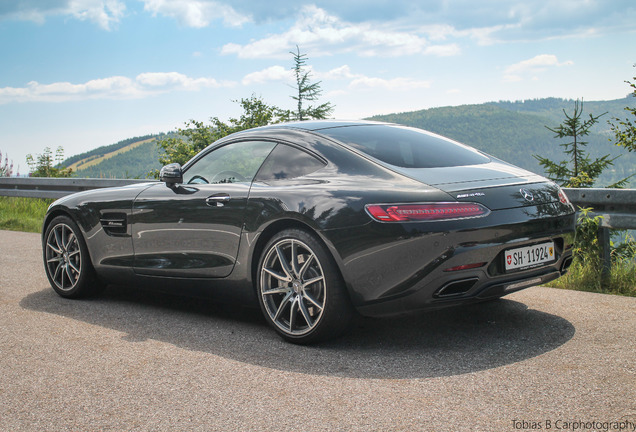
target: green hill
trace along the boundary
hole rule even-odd
[[[148,173],[161,167],[159,161],[159,151],[157,147],[156,140],[153,139],[149,141],[143,141],[139,144],[102,160],[101,162],[94,164],[88,163],[86,168],[79,166],[75,172],[77,177],[88,178],[145,178]]]
[[[564,120],[563,110],[569,113],[573,111],[574,101],[554,98],[546,98],[514,102],[504,101],[473,105],[433,108],[424,110],[374,116],[371,120],[386,121],[425,129],[473,146],[487,153],[532,171],[543,174],[542,168],[532,155],[541,155],[556,161],[564,160],[561,144],[545,126],[555,127]],[[159,153],[156,143],[165,134],[159,134],[133,138],[71,157],[64,162],[64,166],[72,166],[77,177],[104,178],[144,178],[148,172],[160,168]],[[584,101],[584,117],[606,113],[585,140],[589,142],[588,149],[593,157],[605,155],[622,156],[616,160],[614,166],[602,176],[597,186],[605,186],[636,172],[636,154],[630,154],[612,144],[608,121],[615,117],[625,117],[624,106],[636,106],[636,98],[629,96],[622,99],[607,101]],[[636,181],[631,182],[632,187],[636,186]]]
[[[75,177],[88,178],[145,178],[150,171],[160,168],[159,153],[156,142],[163,134],[131,138],[108,146],[102,146],[93,150],[69,158],[61,164],[66,167],[72,168]]]
[[[511,111],[532,114],[536,114],[552,121],[555,125],[561,123],[564,118],[563,110],[569,113],[573,110],[574,100],[569,99],[549,98],[510,102],[506,101],[495,102],[489,103]],[[607,113],[599,119],[599,123],[594,126],[593,130],[598,131],[605,131],[610,130],[606,122],[616,117],[624,117],[626,106],[636,106],[636,99],[629,94],[626,98],[607,101],[583,101],[585,113],[590,113],[596,116]]]
[[[119,150],[137,142],[158,137],[163,134],[156,135],[152,134],[139,137],[135,137],[123,140],[111,145],[101,146],[92,150],[67,158],[62,164],[67,167],[68,167],[81,161],[98,156],[102,156],[109,153]]]
[[[558,161],[565,159],[560,144],[568,141],[555,139],[553,134],[545,126],[555,127],[564,120],[563,108],[571,114],[575,101],[561,99],[549,98],[520,102],[495,102],[485,104],[435,108],[411,112],[374,116],[369,120],[386,121],[421,128],[440,134],[472,146],[494,156],[534,172],[543,174],[543,169],[532,155],[539,155]],[[589,142],[587,147],[593,158],[607,154],[614,156],[621,155],[599,180],[598,187],[607,185],[636,172],[636,155],[628,153],[610,142],[609,126],[606,121],[616,116],[624,116],[623,107],[636,105],[636,98],[630,97],[612,101],[585,102],[583,115],[609,113],[601,118],[591,134],[584,139]]]

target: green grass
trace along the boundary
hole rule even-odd
[[[603,283],[601,276],[599,267],[592,265],[585,265],[576,259],[566,275],[550,283],[549,286],[557,288],[602,293],[613,294],[636,297],[636,263],[629,260],[623,260],[613,263],[609,278]]]
[[[54,200],[48,199],[41,199],[0,196],[0,229],[5,230],[32,232],[41,232],[44,217],[49,205]]]

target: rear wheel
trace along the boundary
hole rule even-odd
[[[102,285],[96,276],[92,266],[86,245],[78,226],[68,216],[58,216],[46,227],[43,255],[46,274],[53,289],[61,296],[67,298],[78,298],[96,294],[101,289]]]
[[[258,269],[258,294],[261,307],[267,321],[283,338],[291,342],[302,344],[312,343],[336,337],[343,333],[349,326],[354,314],[340,274],[333,259],[325,247],[311,234],[303,230],[289,229],[278,233],[268,242],[261,256]]]

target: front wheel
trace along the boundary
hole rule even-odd
[[[349,327],[353,316],[353,311],[340,274],[332,257],[322,243],[311,234],[303,230],[289,229],[278,233],[268,242],[261,256],[258,269],[258,297],[264,316],[271,326],[286,340],[294,343],[307,344],[337,337]]]
[[[96,276],[88,254],[88,250],[78,226],[68,216],[58,216],[52,220],[46,229],[44,238],[45,240],[43,254],[45,270],[50,283],[54,290],[61,296],[67,298],[78,298],[95,294],[101,289],[102,285]]]

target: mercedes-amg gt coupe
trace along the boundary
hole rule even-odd
[[[43,227],[43,256],[46,274],[54,290],[64,298],[77,298],[97,293],[105,284],[142,285],[190,294],[209,295],[260,307],[266,320],[286,341],[307,344],[335,337],[347,330],[354,316],[389,316],[495,299],[530,286],[546,283],[564,274],[571,262],[576,212],[563,191],[555,183],[452,140],[418,129],[377,122],[324,120],[278,124],[239,132],[218,140],[182,166],[173,163],[161,168],[160,181],[80,192],[58,200],[49,207]]]

